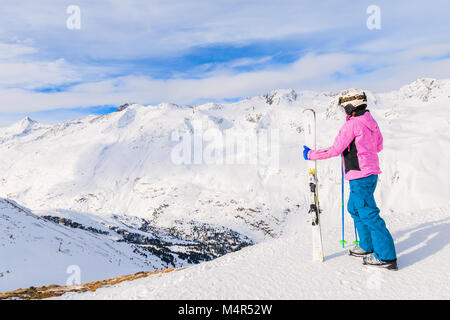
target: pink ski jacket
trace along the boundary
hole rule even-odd
[[[308,159],[313,160],[320,160],[338,156],[342,154],[344,159],[344,176],[346,180],[352,180],[366,177],[373,174],[380,174],[379,161],[377,153],[383,149],[383,138],[377,123],[368,110],[364,110],[362,115],[351,117],[347,116],[346,121],[340,130],[332,146],[321,150],[312,150],[308,152]]]

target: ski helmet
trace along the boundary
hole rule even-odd
[[[367,98],[365,92],[363,91],[351,89],[344,94],[340,97],[339,98],[338,105],[344,108],[345,111],[347,115],[351,115],[353,111],[364,109],[367,107]]]

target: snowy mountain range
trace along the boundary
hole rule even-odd
[[[0,131],[0,292],[34,285],[65,284],[70,274],[68,266],[78,266],[83,282],[146,270],[186,266],[222,257],[205,265],[224,267],[220,262],[250,254],[249,260],[257,264],[259,254],[264,255],[263,249],[282,250],[283,243],[295,244],[300,236],[305,246],[294,245],[302,258],[308,256],[308,233],[306,166],[300,152],[303,141],[302,109],[314,108],[318,115],[318,148],[330,146],[345,118],[336,103],[340,93],[288,90],[275,91],[233,103],[211,103],[195,106],[182,106],[166,103],[155,106],[125,105],[116,112],[101,116],[91,116],[51,125],[40,124],[28,118]],[[394,226],[394,238],[401,239],[404,225],[411,229],[440,220],[448,227],[449,200],[450,116],[450,79],[419,79],[395,91],[378,94],[367,92],[369,109],[378,122],[384,137],[384,149],[380,156],[381,173],[376,198],[387,224]],[[323,212],[324,246],[337,251],[340,231],[340,162],[335,158],[318,163],[320,199]],[[406,254],[399,256],[399,264],[412,265],[417,256],[409,254],[405,245]],[[352,238],[352,224],[347,214],[346,237]],[[448,244],[437,252],[449,261]],[[231,291],[218,291],[216,296],[232,297]],[[268,297],[270,290],[256,297]]]

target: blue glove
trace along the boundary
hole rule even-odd
[[[311,149],[308,147],[304,145],[303,156],[305,160],[309,160],[308,157],[308,153]]]

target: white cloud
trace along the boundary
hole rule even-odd
[[[271,40],[337,28],[349,27],[354,23],[354,19],[347,19],[353,15],[336,1],[321,1],[320,6],[307,1],[290,0],[270,1],[220,0],[177,1],[157,0],[142,1],[126,0],[116,1],[112,0],[98,2],[87,0],[76,1],[81,10],[81,31],[71,31],[66,28],[66,7],[71,3],[67,1],[56,2],[52,0],[30,1],[22,1],[21,7],[15,2],[2,3],[0,14],[0,24],[11,36],[24,35],[35,38],[38,42],[48,48],[63,53],[69,48],[76,48],[81,54],[97,58],[113,58],[125,59],[158,56],[162,54],[177,55],[194,47],[215,44],[243,44],[249,41]],[[361,19],[364,19],[365,11],[361,9]]]
[[[38,50],[35,48],[21,44],[14,44],[0,43],[0,60],[7,59],[15,58],[23,55],[36,53]]]
[[[141,103],[166,101],[184,104],[192,103],[201,99],[219,100],[231,97],[246,96],[260,94],[275,88],[291,87],[298,88],[308,82],[317,82],[324,78],[328,78],[332,74],[337,71],[351,68],[351,63],[355,62],[355,57],[341,54],[319,55],[309,54],[294,63],[275,70],[269,70],[234,73],[221,69],[215,72],[211,72],[207,77],[200,79],[183,79],[183,78],[163,80],[144,77],[128,76],[96,82],[79,84],[64,92],[47,93],[26,91],[21,89],[8,89],[0,91],[0,95],[4,97],[0,108],[1,112],[33,112],[39,110],[49,110],[59,108],[70,108],[97,105],[112,104],[118,104],[128,101]]]
[[[370,3],[360,3],[344,7],[341,1],[326,1],[316,2],[292,0],[269,1],[219,0],[215,1],[113,0],[98,2],[82,0],[76,2],[81,7],[82,20],[81,31],[71,31],[66,28],[66,7],[72,2],[47,0],[37,1],[22,1],[22,6],[14,2],[2,3],[0,14],[0,112],[25,112],[121,103],[125,102],[154,103],[165,101],[188,104],[201,100],[215,100],[260,94],[276,88],[335,90],[350,86],[387,91],[421,76],[449,78],[448,60],[432,61],[449,53],[447,19],[443,13],[448,6],[448,2],[438,1],[428,4],[413,0],[407,5],[395,2],[380,1],[383,28],[379,31],[368,31],[365,26],[366,8]],[[198,64],[165,80],[144,76],[128,75],[107,79],[109,74],[124,74],[112,62],[110,67],[103,59],[121,60],[155,57],[180,56],[199,46],[222,45],[239,47],[257,42],[274,40],[287,42],[287,39],[306,42],[293,47],[303,48],[302,57],[293,63],[282,65],[270,65],[273,57],[268,55],[290,49],[276,47],[265,57],[246,57],[220,63]],[[58,86],[81,81],[63,92],[35,92],[28,90],[50,86]],[[265,66],[259,70],[236,73],[236,67],[259,65]],[[336,81],[335,72],[346,76],[344,80]],[[197,78],[192,80],[191,74],[194,70]],[[361,73],[357,68],[370,70]],[[94,59],[96,64],[87,64]],[[74,61],[87,61],[82,64]]]
[[[62,59],[57,59],[59,60],[48,62],[0,62],[0,86],[9,87],[19,87],[29,89],[62,84],[79,80],[81,79],[80,75],[75,71],[73,67],[68,64]]]
[[[354,63],[364,64],[366,57],[356,55],[342,54],[313,55],[309,54],[292,64],[278,69],[237,73],[227,72],[222,69],[211,73],[207,77],[200,79],[185,79],[181,78],[164,80],[140,76],[129,76],[77,85],[64,92],[44,93],[32,92],[21,89],[8,89],[0,90],[2,101],[0,112],[13,113],[22,113],[65,108],[73,108],[107,104],[118,105],[125,102],[148,103],[171,102],[182,104],[190,104],[200,100],[219,100],[232,97],[241,97],[257,95],[278,88],[292,88],[298,90],[312,89],[317,90],[341,90],[347,87],[357,87],[377,91],[386,91],[422,77],[448,78],[448,70],[450,70],[450,59],[438,61],[423,61],[410,65],[406,60],[404,64],[385,67],[366,74],[360,75],[354,70]],[[354,76],[343,82],[337,82],[333,76],[337,72],[344,72]]]
[[[56,85],[73,81],[81,78],[75,71],[73,67],[68,64],[64,59],[58,59],[54,61],[41,61],[34,58],[36,53],[38,53],[38,49],[30,45],[22,43],[8,43],[0,42],[0,88],[11,88],[16,87],[30,89],[52,85]]]
[[[446,79],[450,78],[450,59],[444,59],[446,60],[430,61],[417,61],[411,64],[406,63],[399,65],[393,65],[381,68],[371,73],[352,80],[340,83],[339,87],[335,84],[330,83],[329,87],[333,89],[345,87],[353,87],[365,88],[377,92],[384,92],[396,89],[419,78],[427,78]]]

